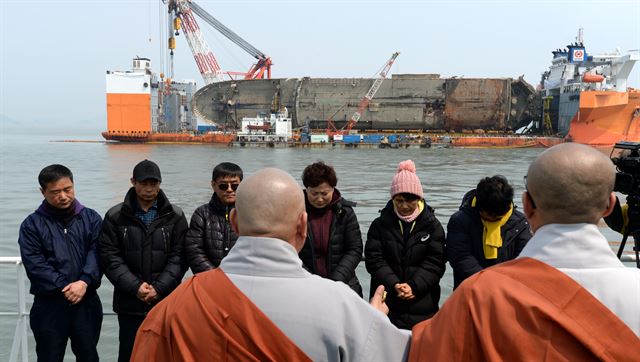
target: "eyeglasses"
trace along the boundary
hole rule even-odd
[[[220,183],[216,185],[220,190],[227,191],[230,189],[233,191],[236,191],[239,186],[239,184],[237,183]]]
[[[527,187],[527,178],[526,174],[523,178],[523,179],[525,190],[531,203],[532,208],[536,209],[536,205],[534,201],[530,192]]]

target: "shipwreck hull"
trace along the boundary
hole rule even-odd
[[[236,135],[229,133],[206,133],[202,134],[190,133],[165,133],[143,132],[130,133],[126,134],[114,132],[102,132],[102,137],[109,141],[114,141],[130,143],[187,143],[210,144],[217,144],[228,145],[236,139]]]
[[[535,90],[523,80],[507,78],[482,79],[444,78],[431,74],[403,74],[393,76],[384,82],[354,128],[360,130],[435,130],[458,131],[465,129],[480,129],[506,131],[514,129],[538,116],[532,108]],[[202,88],[194,95],[193,106],[198,114],[209,120],[231,128],[238,128],[243,117],[254,117],[259,113],[273,112],[282,107],[287,107],[295,128],[308,124],[310,128],[326,128],[327,120],[331,117],[338,128],[346,124],[375,80],[368,78],[290,78],[283,79],[241,80],[215,83]]]

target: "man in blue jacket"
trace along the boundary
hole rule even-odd
[[[516,209],[513,199],[514,192],[512,187],[504,176],[497,175],[483,178],[474,190],[469,191],[464,197],[459,211],[452,215],[447,225],[447,233],[445,249],[447,258],[454,272],[454,289],[458,287],[466,278],[490,266],[516,258],[532,236],[529,225],[524,215]]]
[[[101,283],[101,273],[98,266],[97,245],[101,230],[101,218],[97,212],[84,206],[75,198],[72,172],[66,166],[56,164],[45,167],[40,173],[38,179],[44,199],[39,208],[25,219],[21,225],[18,241],[23,264],[31,284],[30,292],[35,296],[30,314],[30,325],[36,341],[36,352],[38,361],[63,361],[67,340],[71,339],[71,348],[78,361],[98,361],[97,346],[103,317],[101,302],[96,292]]]

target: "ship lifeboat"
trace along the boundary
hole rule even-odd
[[[605,77],[601,75],[592,73],[584,73],[583,78],[582,76],[582,81],[586,83],[599,83],[603,81],[604,81]]]

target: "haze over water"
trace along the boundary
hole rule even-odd
[[[335,167],[338,177],[337,187],[345,198],[357,202],[356,212],[365,241],[369,225],[389,199],[389,187],[398,163],[407,159],[413,159],[424,188],[427,203],[436,209],[436,215],[445,228],[450,215],[458,209],[462,196],[483,177],[498,174],[506,176],[514,186],[516,205],[521,206],[520,196],[523,190],[522,179],[530,163],[542,149],[381,149],[268,149],[230,148],[207,145],[163,145],[49,142],[64,139],[100,140],[96,134],[72,136],[9,134],[0,134],[0,256],[19,256],[17,241],[19,225],[26,216],[37,208],[42,200],[36,176],[43,167],[53,163],[60,163],[69,167],[74,173],[76,196],[84,205],[95,210],[103,216],[110,207],[122,201],[130,185],[129,179],[134,165],[145,157],[158,163],[162,171],[162,187],[171,202],[181,207],[189,219],[196,207],[209,201],[212,191],[210,187],[211,170],[215,164],[225,161],[237,163],[244,169],[245,177],[264,167],[276,167],[289,171],[301,185],[300,177],[305,166],[320,159]],[[0,265],[0,312],[15,312],[17,308],[15,265]],[[106,361],[116,360],[117,352],[117,321],[115,316],[105,316],[99,346],[100,357]],[[8,360],[16,322],[16,316],[0,316],[0,360]],[[112,284],[105,277],[99,291],[105,312],[112,312]],[[452,277],[449,267],[441,283],[443,291],[441,302],[451,293]],[[369,288],[369,276],[361,263],[358,273],[366,295]],[[35,360],[35,343],[30,339],[30,360]],[[603,230],[610,241],[620,237],[608,230]],[[74,360],[69,348],[65,360]]]

